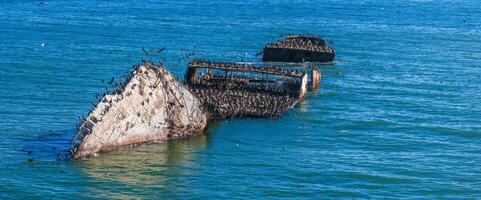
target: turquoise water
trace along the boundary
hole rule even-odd
[[[254,1],[65,1],[2,1],[0,7],[0,198],[172,198],[176,199],[237,198],[400,198],[480,198],[481,193],[481,3],[476,0],[430,0],[326,1],[284,1],[276,0]],[[100,81],[119,76],[145,57],[141,48],[167,48],[161,56],[149,59],[163,59],[168,68],[179,77],[183,75],[186,64],[182,57],[194,50],[202,58],[238,60],[260,60],[254,55],[268,42],[285,33],[308,33],[322,35],[332,41],[337,53],[335,66],[322,66],[322,87],[283,118],[276,120],[229,120],[214,124],[202,135],[183,140],[116,151],[83,161],[56,161],[56,155],[65,151],[73,137],[79,116],[88,112],[97,92],[105,91],[106,84]]]

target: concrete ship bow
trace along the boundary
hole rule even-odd
[[[78,158],[93,155],[98,152],[106,151],[121,146],[131,145],[155,141],[179,138],[202,132],[207,125],[208,115],[201,109],[201,103],[194,95],[175,79],[173,75],[164,68],[156,66],[151,63],[144,63],[135,67],[132,72],[131,76],[120,89],[116,93],[105,95],[102,99],[83,121],[79,127],[71,149],[72,158]]]

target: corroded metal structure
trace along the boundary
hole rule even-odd
[[[264,47],[262,61],[275,62],[329,62],[333,60],[335,56],[335,51],[327,44],[325,40],[320,37],[316,36],[306,35],[288,35],[282,40],[272,43],[268,44]]]
[[[305,97],[308,88],[307,83],[308,78],[306,73],[295,70],[286,70],[274,67],[259,67],[252,65],[235,63],[200,61],[194,61],[188,64],[185,80],[191,91],[203,104],[207,112],[210,113],[212,118],[250,117],[276,118],[281,116],[290,108],[296,104]]]

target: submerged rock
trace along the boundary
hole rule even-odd
[[[106,151],[121,146],[131,145],[155,141],[179,138],[195,134],[200,133],[206,128],[208,121],[208,115],[202,108],[201,102],[184,86],[174,78],[172,74],[165,69],[149,63],[144,63],[134,68],[131,76],[123,86],[114,94],[105,95],[99,103],[80,125],[73,143],[71,152],[73,158],[78,158],[93,155],[98,152]]]

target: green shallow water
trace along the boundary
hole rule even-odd
[[[285,198],[308,199],[331,198],[442,198],[449,199],[481,197],[481,79],[481,18],[479,1],[419,1],[411,0],[346,2],[337,0],[321,1],[164,1],[89,1],[76,2],[60,1],[10,1],[0,3],[0,197],[7,199],[28,198],[114,198],[119,199],[142,198],[203,199],[234,198]],[[142,48],[166,48],[161,57],[169,70],[179,77],[183,76],[186,64],[182,57],[193,51],[202,58],[259,61],[255,55],[268,42],[285,33],[309,33],[322,35],[332,41],[337,54],[334,66],[322,66],[322,84],[319,90],[309,94],[307,99],[279,120],[235,119],[212,124],[204,134],[183,140],[119,150],[81,161],[56,161],[56,154],[64,152],[71,143],[79,116],[88,112],[97,92],[104,92],[106,85],[100,81],[119,77],[142,59],[160,59],[143,56]]]

